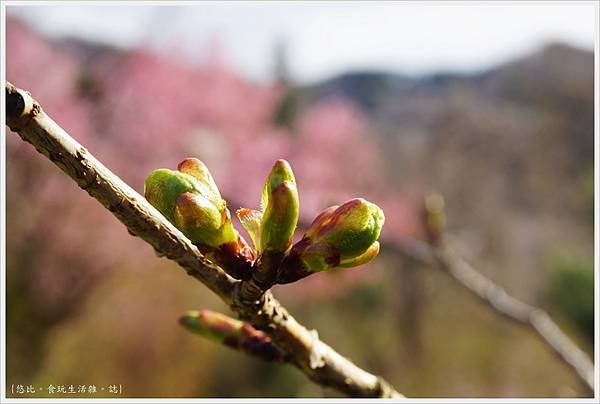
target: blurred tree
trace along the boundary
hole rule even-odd
[[[274,125],[277,127],[282,127],[294,132],[297,127],[297,121],[301,106],[301,100],[300,89],[293,84],[290,74],[288,64],[288,45],[287,41],[280,39],[275,45],[274,51],[275,71],[275,79],[277,84],[281,89],[281,96],[278,103],[275,108],[274,115]]]

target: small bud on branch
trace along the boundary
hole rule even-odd
[[[266,251],[285,253],[290,247],[297,224],[299,215],[299,199],[294,175],[290,166],[285,160],[277,160],[268,176],[264,185],[261,197],[261,211],[246,209],[241,209],[237,211],[238,218],[250,237],[259,256]]]
[[[193,158],[187,158],[178,165],[178,172],[167,169],[158,169],[149,174],[145,182],[144,192],[146,199],[205,253],[211,259],[225,267],[231,275],[239,279],[247,279],[250,274],[250,269],[255,256],[245,242],[234,228],[226,202],[221,196],[217,186],[207,168],[200,160]]]
[[[337,267],[350,268],[370,262],[379,253],[379,245],[378,240],[385,218],[382,210],[376,205],[361,198],[355,198],[339,206],[333,206],[325,210],[317,216],[301,240],[293,246],[287,261],[283,266],[279,279],[279,283],[288,283],[317,272],[332,269]]]
[[[207,310],[201,310],[199,311],[189,311],[180,317],[179,323],[190,331],[215,342],[223,344],[231,348],[238,350],[267,361],[272,361],[283,362],[287,361],[286,355],[277,348],[266,334],[243,322],[213,311]]]

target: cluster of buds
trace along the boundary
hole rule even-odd
[[[290,283],[313,273],[338,268],[354,267],[369,262],[379,253],[378,239],[385,219],[382,210],[376,205],[361,198],[353,199],[339,206],[332,206],[318,215],[300,241],[292,245],[299,215],[299,199],[294,175],[289,164],[283,160],[276,161],[263,187],[260,210],[239,209],[236,213],[252,244],[252,250],[233,227],[229,210],[207,168],[198,159],[188,158],[179,164],[177,172],[162,168],[152,172],[145,182],[145,196],[158,210],[205,253],[238,279],[249,279],[254,272],[255,277],[265,275],[267,279],[263,284]],[[267,268],[267,274],[261,273],[261,268]]]
[[[219,313],[208,310],[201,310],[199,311],[188,311],[181,316],[179,321],[182,326],[192,332],[215,342],[223,344],[234,349],[239,350],[267,361],[285,362],[287,356],[283,353],[272,343],[270,338],[263,332],[254,328],[248,324]]]

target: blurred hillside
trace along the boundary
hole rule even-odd
[[[225,65],[217,49],[208,49],[200,66],[185,66],[176,51],[161,56],[142,49],[124,51],[70,39],[50,42],[14,18],[7,21],[7,79],[32,93],[49,115],[140,193],[146,174],[156,167],[174,168],[183,157],[197,156],[207,163],[233,211],[240,206],[256,208],[263,179],[275,158],[289,159],[298,179],[303,221],[307,221],[325,207],[359,195],[382,205],[387,217],[382,239],[392,244],[421,236],[418,214],[421,195],[433,189],[445,194],[450,230],[462,252],[479,269],[521,299],[547,309],[588,354],[593,352],[593,53],[554,44],[497,68],[469,76],[445,75],[406,77],[392,73],[353,72],[302,88],[293,84],[281,59],[279,74],[268,84],[249,83]],[[123,384],[126,397],[315,397],[334,394],[314,386],[293,368],[259,362],[188,334],[175,323],[180,312],[197,307],[225,311],[218,299],[126,231],[114,218],[15,135],[7,133],[7,384]],[[586,394],[573,375],[531,334],[490,312],[445,276],[385,249],[374,263],[363,269],[322,274],[274,291],[296,317],[357,363],[386,378],[408,397],[482,396],[521,397],[579,396]]]
[[[440,190],[448,199],[451,229],[463,235],[471,251],[476,250],[505,269],[496,276],[525,298],[540,278],[536,268],[543,267],[547,252],[555,248],[576,248],[591,258],[593,251],[590,237],[593,231],[593,197],[584,188],[593,189],[593,107],[593,53],[559,44],[551,44],[537,52],[493,69],[470,76],[445,74],[415,78],[389,73],[348,73],[301,90],[308,102],[331,96],[344,96],[360,105],[381,138],[386,159],[388,180],[404,190],[430,188]]]

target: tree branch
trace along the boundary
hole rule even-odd
[[[158,254],[177,262],[191,276],[199,280],[215,293],[243,319],[268,335],[278,348],[290,356],[290,361],[316,383],[334,388],[350,396],[390,398],[403,396],[384,380],[361,369],[320,340],[315,331],[310,331],[296,321],[269,292],[256,291],[257,285],[232,278],[220,267],[207,260],[189,240],[141,196],[103,165],[50,118],[29,94],[7,82],[6,87],[6,107],[7,125],[25,141],[30,143],[42,154],[48,158],[90,195],[96,199],[126,226],[130,233],[141,238],[150,244]]]
[[[580,350],[574,342],[566,336],[546,312],[541,309],[522,302],[508,294],[503,288],[484,276],[463,259],[445,241],[436,246],[414,240],[403,245],[385,244],[386,248],[428,265],[437,267],[447,273],[462,286],[496,312],[513,321],[524,325],[537,334],[546,345],[566,364],[571,368],[588,391],[594,394],[594,365],[584,352]]]

